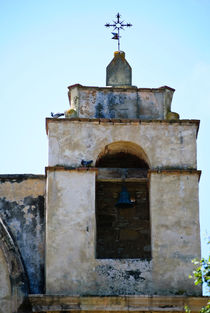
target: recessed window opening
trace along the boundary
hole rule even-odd
[[[96,183],[96,222],[97,226],[96,251],[96,257],[100,259],[105,259],[109,258],[118,259],[128,258],[133,259],[151,259],[151,241],[150,226],[149,205],[148,182],[147,178],[148,164],[137,156],[124,151],[120,151],[115,153],[103,155],[96,163],[98,170],[98,177]],[[128,192],[131,205],[128,207],[115,205],[118,203],[120,194],[124,190]],[[126,171],[126,177],[123,176]]]

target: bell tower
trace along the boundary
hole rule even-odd
[[[69,91],[70,109],[65,112],[65,118],[46,118],[46,128],[49,140],[49,163],[46,169],[47,182],[46,205],[46,261],[45,265],[46,291],[47,295],[89,296],[109,296],[136,295],[152,296],[201,295],[201,289],[194,286],[192,281],[187,278],[193,268],[191,258],[200,257],[200,241],[198,195],[198,185],[200,173],[197,169],[196,148],[196,141],[199,125],[199,120],[180,120],[178,114],[170,110],[174,89],[167,86],[156,88],[138,88],[132,85],[131,76],[131,68],[125,58],[125,52],[117,51],[107,68],[106,87],[89,87],[76,84],[68,87]]]
[[[186,312],[186,305],[191,313],[198,313],[207,304],[208,298],[202,296],[201,286],[195,286],[189,275],[195,270],[191,260],[200,257],[199,199],[198,194],[199,180],[201,173],[197,168],[197,158],[196,143],[199,126],[199,120],[180,119],[179,114],[170,110],[175,89],[167,86],[155,88],[138,88],[132,81],[132,69],[124,52],[120,48],[120,30],[132,25],[121,20],[119,12],[112,24],[107,23],[105,27],[113,27],[113,39],[118,41],[118,48],[106,69],[106,87],[75,85],[68,86],[69,109],[61,113],[51,114],[51,118],[46,118],[46,130],[48,137],[48,163],[45,169],[45,175],[21,174],[0,174],[0,312],[9,313],[21,312],[70,313],[173,313]]]

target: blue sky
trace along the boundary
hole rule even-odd
[[[181,0],[167,1],[163,0],[155,1],[129,0],[131,1],[59,0],[14,0],[6,1],[0,0],[0,95],[1,113],[0,134],[1,138],[0,173],[31,173],[44,174],[44,168],[47,164],[47,137],[45,131],[45,117],[50,116],[50,112],[62,112],[68,108],[67,86],[78,83],[89,86],[105,86],[105,68],[113,57],[113,53],[117,48],[117,42],[111,39],[110,29],[105,28],[104,24],[113,20],[119,11],[123,19],[134,26],[122,32],[121,49],[126,52],[126,57],[133,69],[133,85],[140,87],[159,87],[165,84],[176,89],[171,110],[179,113],[181,119],[200,119],[201,123],[198,138],[198,169],[202,170],[200,185],[200,211],[202,246],[202,253],[207,254],[205,238],[210,235],[210,215],[208,194],[210,193],[210,164],[209,160],[210,150],[210,31],[210,0]]]

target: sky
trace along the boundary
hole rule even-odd
[[[1,111],[0,134],[1,149],[0,160],[0,174],[27,173],[44,174],[44,169],[47,165],[48,143],[45,128],[45,118],[50,116],[50,112],[62,112],[69,108],[67,93],[67,86],[77,83],[88,86],[105,86],[105,71],[106,67],[113,57],[113,53],[117,48],[117,41],[111,39],[111,30],[104,27],[105,23],[114,21],[116,13],[120,13],[124,21],[134,25],[130,28],[122,31],[121,50],[125,51],[127,60],[132,67],[133,79],[133,86],[155,88],[166,85],[176,89],[172,104],[172,110],[179,113],[181,119],[201,119],[200,129],[197,142],[198,160],[198,169],[202,170],[200,185],[200,218],[202,245],[202,254],[206,257],[208,249],[206,242],[210,234],[210,214],[208,194],[210,193],[210,164],[209,160],[210,150],[210,18],[210,0],[132,0],[128,1],[120,0],[111,1],[79,0],[0,0],[0,107]]]

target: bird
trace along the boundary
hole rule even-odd
[[[90,167],[93,161],[93,160],[86,161],[82,159],[81,164],[83,167]]]
[[[51,112],[51,117],[56,118],[60,118],[58,117],[64,116],[64,113],[59,113],[53,114],[55,113]]]

